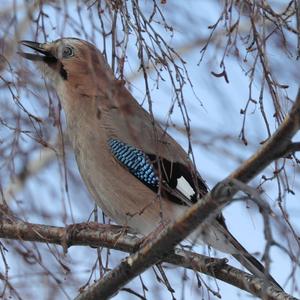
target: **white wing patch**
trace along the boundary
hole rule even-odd
[[[177,179],[177,184],[176,188],[184,195],[189,199],[195,194],[195,192],[191,186],[183,176],[181,176],[181,177]]]

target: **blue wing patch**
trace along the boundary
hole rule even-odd
[[[141,181],[147,185],[153,188],[157,188],[159,183],[159,179],[155,172],[152,164],[150,160],[146,154],[140,150],[134,147],[122,142],[117,139],[112,138],[108,140],[108,144],[114,157],[120,162],[136,177]]]

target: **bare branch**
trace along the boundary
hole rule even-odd
[[[277,159],[285,156],[290,153],[292,153],[288,151],[295,151],[291,147],[292,142],[291,141],[293,136],[296,134],[300,127],[300,89],[298,92],[295,102],[292,108],[290,113],[286,116],[282,123],[275,133],[267,140],[257,152],[246,161],[235,171],[228,178],[234,178],[246,183],[252,179],[257,175],[267,166],[272,162]]]
[[[61,245],[63,248],[77,245],[81,245],[95,247],[105,247],[130,253],[134,252],[143,240],[126,232],[126,228],[114,225],[107,225],[95,223],[86,223],[74,224],[66,228],[29,223],[17,221],[2,221],[0,228],[0,238],[55,244]],[[264,287],[264,283],[261,279],[242,271],[227,264],[226,260],[214,258],[188,251],[183,250],[176,248],[174,252],[164,258],[164,262],[169,263],[203,273],[221,280],[246,291],[256,296],[259,296]],[[280,299],[276,291],[269,288],[268,294],[270,299]],[[295,299],[283,293],[282,293],[282,299]]]

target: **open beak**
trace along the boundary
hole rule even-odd
[[[30,41],[28,41],[22,40],[24,41],[20,41],[20,44],[30,48],[38,52],[39,53],[27,53],[20,51],[19,50],[18,54],[27,59],[34,61],[42,61],[49,64],[57,62],[57,58],[52,54],[49,48],[49,45]]]

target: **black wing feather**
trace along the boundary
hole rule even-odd
[[[165,158],[155,156],[157,155],[144,153],[143,151],[116,139],[112,138],[108,140],[108,145],[115,158],[125,167],[129,170],[129,172],[155,192],[158,192],[159,187],[159,183],[161,183],[161,193],[169,200],[182,205],[191,205],[197,202],[197,200],[207,193],[207,186],[200,176],[192,169],[192,163],[189,167],[178,162],[171,162]],[[176,189],[179,177],[184,177],[194,191],[194,195],[188,198]]]

